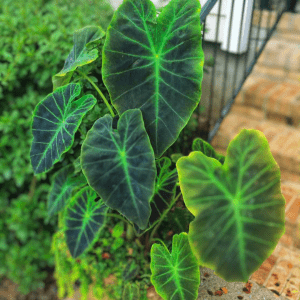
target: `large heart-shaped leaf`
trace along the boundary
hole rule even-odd
[[[285,200],[281,192],[280,183],[280,170],[270,151],[269,145],[263,133],[257,130],[249,130],[243,129],[229,144],[225,161],[223,166],[217,159],[208,157],[199,151],[193,152],[187,157],[183,157],[178,160],[177,165],[180,186],[185,204],[195,218],[190,224],[189,237],[190,245],[200,264],[215,270],[217,275],[229,282],[237,281],[246,282],[252,273],[258,269],[261,265],[272,253],[285,230]]]
[[[89,184],[100,196],[106,205],[121,212],[126,218],[135,223],[142,229],[146,228],[150,213],[150,206],[149,202],[154,193],[156,169],[154,153],[150,143],[149,138],[145,129],[141,111],[138,109],[132,109],[125,112],[121,115],[117,124],[117,130],[112,127],[113,118],[107,114],[95,122],[92,128],[87,134],[86,138],[82,144],[81,159],[82,170],[87,179]]]
[[[103,80],[110,94],[112,103],[119,114],[131,108],[140,108],[142,112],[146,130],[157,158],[161,156],[177,139],[181,130],[185,127],[198,104],[201,96],[201,85],[203,74],[204,55],[201,45],[201,37],[200,14],[201,9],[199,0],[172,0],[157,17],[154,4],[149,0],[124,0],[116,12],[108,29],[103,51]]]
[[[30,153],[31,162],[35,175],[41,173],[46,172],[51,169],[54,164],[60,160],[62,154],[68,151],[71,147],[74,141],[74,136],[84,116],[97,102],[93,95],[85,95],[75,102],[74,99],[80,94],[81,88],[79,84],[71,84],[59,88],[54,92],[50,94],[36,106],[33,114],[32,133],[34,137]]]
[[[152,275],[151,276],[151,281],[159,295],[165,300],[175,299],[182,300],[196,300],[198,296],[198,292],[200,281],[200,270],[196,258],[191,250],[188,239],[188,235],[184,232],[179,235],[177,234],[173,235],[172,247],[172,251],[171,255],[165,246],[154,244],[151,249],[151,260],[150,267]]]
[[[83,28],[76,31],[73,36],[74,45],[65,62],[63,69],[57,74],[52,77],[53,87],[53,92],[59,87],[68,84],[76,68],[90,63],[96,60],[98,56],[98,50],[93,48],[93,46],[96,47],[104,36],[105,34],[101,27],[97,26],[87,26]]]
[[[106,222],[105,216],[108,208],[101,199],[96,202],[95,199],[99,196],[89,187],[85,187],[72,198],[70,205],[66,211],[64,216],[65,220],[65,227],[66,243],[73,258],[77,257],[92,247],[93,243],[97,240],[101,230],[104,226]]]
[[[70,164],[57,172],[53,178],[53,180],[48,198],[47,207],[48,205],[48,218],[51,218],[55,214],[63,209],[68,204],[71,197],[73,191],[87,184],[86,178],[83,175],[74,177],[74,165]]]

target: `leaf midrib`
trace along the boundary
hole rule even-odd
[[[157,37],[158,17],[156,17],[155,32],[155,36],[153,37],[150,32],[147,24],[145,18],[140,17],[142,18],[142,19],[145,30],[148,40],[149,41],[152,54],[155,61],[154,71],[155,75],[154,83],[155,85],[155,100],[154,104],[155,108],[155,122],[156,132],[157,133],[158,124],[159,118],[159,109],[158,105],[159,101],[159,91],[160,67],[161,69],[160,63],[160,59],[161,53],[164,48],[165,45],[168,40],[167,38],[163,38],[160,42],[161,43],[158,51],[156,52],[154,41],[154,38],[157,42],[158,41]],[[169,23],[168,29],[164,37],[168,37],[176,19],[175,20],[175,16],[172,21],[172,22]],[[158,135],[156,134],[155,137],[155,144],[158,145]],[[138,12],[138,10],[135,5],[131,2],[134,7]]]

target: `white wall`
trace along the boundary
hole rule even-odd
[[[251,12],[252,12],[253,0],[246,0],[245,4],[245,8],[244,17],[241,23],[243,0],[235,0],[233,10],[233,14],[231,38],[229,42],[229,48],[228,45],[228,39],[230,24],[230,17],[232,13],[231,7],[233,0],[222,0],[221,10],[221,14],[219,26],[219,33],[217,38],[217,42],[221,44],[221,48],[223,51],[227,51],[231,53],[239,54],[243,53],[247,50],[249,33],[250,32]],[[221,0],[219,0],[213,8],[206,20],[206,27],[209,31],[205,33],[205,40],[207,41],[216,42],[217,20],[217,13],[218,13]],[[155,5],[157,7],[165,6],[170,0],[151,0]],[[109,0],[115,10],[116,10],[123,1],[124,0]],[[200,0],[202,8],[208,0]],[[241,37],[239,36],[241,25],[242,25]],[[240,47],[238,50],[238,46]]]

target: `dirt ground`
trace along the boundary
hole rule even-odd
[[[57,287],[55,279],[52,271],[45,280],[45,288],[41,288],[31,292],[26,295],[22,295],[18,290],[18,285],[14,283],[9,279],[5,278],[0,282],[0,300],[60,300],[57,296]],[[163,300],[156,292],[153,286],[149,287],[147,292],[147,296],[149,300]],[[73,298],[64,298],[64,300],[77,300],[81,298],[79,290],[74,286],[75,293]],[[97,300],[92,296],[87,299]]]
[[[0,283],[0,300],[59,300],[57,296],[57,289],[56,282],[53,276],[53,273],[49,273],[48,277],[45,280],[45,286],[44,288],[40,288],[35,291],[33,291],[26,295],[22,295],[18,290],[18,285],[9,280],[10,279],[4,278]]]

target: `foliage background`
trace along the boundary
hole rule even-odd
[[[105,30],[113,14],[112,7],[104,1],[90,0],[54,1],[32,0],[1,0],[0,5],[0,108],[0,217],[0,276],[4,275],[19,285],[19,290],[25,294],[43,286],[43,281],[46,277],[49,270],[54,268],[54,256],[50,253],[52,234],[57,231],[57,217],[50,220],[49,224],[44,223],[48,212],[46,208],[51,176],[63,166],[60,162],[48,173],[34,177],[29,155],[32,139],[31,131],[32,113],[36,105],[48,94],[52,92],[52,86],[51,77],[62,69],[65,60],[73,45],[73,32],[87,25],[101,25]],[[70,163],[70,159],[66,159],[66,163]]]

